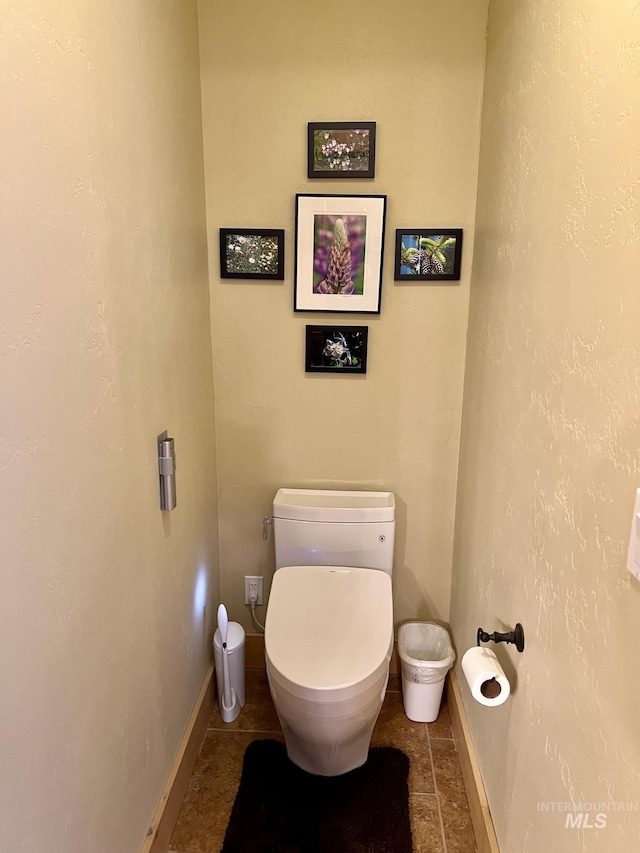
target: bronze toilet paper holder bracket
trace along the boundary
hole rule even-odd
[[[516,623],[514,631],[502,633],[496,631],[490,635],[481,628],[477,629],[477,646],[480,646],[481,642],[485,643],[491,641],[497,643],[503,642],[515,644],[517,651],[521,653],[524,651],[525,640],[524,639],[524,630],[521,623]]]

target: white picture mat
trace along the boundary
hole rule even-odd
[[[300,310],[339,312],[365,312],[378,313],[380,309],[380,292],[386,196],[297,196],[296,292],[295,309]],[[366,217],[366,230],[363,267],[364,267],[363,294],[318,294],[313,292],[314,227],[316,215],[352,216],[357,215]]]

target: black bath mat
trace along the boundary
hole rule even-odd
[[[408,790],[409,759],[402,751],[391,747],[375,747],[370,750],[367,762],[361,767],[341,776],[331,777],[314,776],[300,769],[288,759],[284,744],[271,740],[256,740],[246,748],[241,780],[234,804],[221,853],[412,853]]]

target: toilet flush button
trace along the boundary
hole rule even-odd
[[[633,518],[632,519],[631,532],[629,544],[627,566],[630,572],[640,581],[640,488],[636,492]]]

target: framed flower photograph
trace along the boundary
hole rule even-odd
[[[222,278],[284,280],[284,229],[232,229],[220,228],[220,274]]]
[[[373,178],[375,174],[375,156],[376,122],[309,122],[308,127],[308,178]]]
[[[396,230],[395,259],[395,268],[394,281],[437,281],[460,280],[460,273],[463,230],[459,229],[405,229]]]
[[[307,325],[306,329],[305,372],[324,372],[339,373],[343,375],[356,373],[361,374],[366,373],[368,337],[368,326],[313,326]]]
[[[330,195],[298,194],[296,198],[296,233],[294,311],[308,311],[350,313],[380,313],[382,270],[386,205],[386,195]]]

